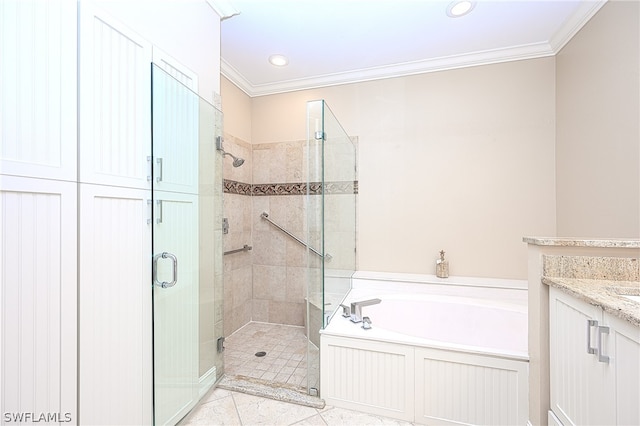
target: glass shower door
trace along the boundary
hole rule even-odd
[[[327,104],[322,100],[323,112],[323,122],[322,177],[323,189],[322,194],[323,216],[322,237],[324,250],[331,255],[331,260],[325,258],[323,264],[324,323],[323,327],[327,325],[327,320],[351,288],[351,280],[356,268],[356,223],[357,165],[355,140],[349,137]]]
[[[308,255],[307,282],[307,294],[308,378],[308,387],[311,394],[319,393],[321,397],[319,360],[320,330],[325,327],[331,315],[339,306],[351,287],[351,278],[356,269],[356,227],[357,161],[355,144],[342,127],[335,116],[323,100],[307,102],[307,149],[308,175],[306,205],[307,217],[307,239],[313,247],[320,247],[321,256]]]
[[[200,397],[216,380],[216,351],[214,325],[214,289],[216,270],[215,255],[221,256],[221,250],[216,250],[214,225],[216,203],[213,188],[216,176],[214,141],[218,122],[215,109],[187,87],[154,64],[152,68],[152,103],[153,141],[151,162],[153,167],[153,311],[154,381],[154,424],[175,424],[193,408]],[[209,164],[203,163],[203,159],[211,159]]]

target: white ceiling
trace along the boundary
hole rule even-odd
[[[484,64],[554,55],[599,9],[607,0],[478,0],[470,14],[457,18],[449,18],[445,12],[452,1],[432,0],[230,0],[240,14],[221,21],[221,72],[250,96],[256,96],[310,88]],[[287,67],[275,67],[267,61],[271,54],[282,54],[290,58]]]

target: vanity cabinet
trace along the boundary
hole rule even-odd
[[[599,306],[594,306],[552,287],[550,293],[550,406],[553,414],[562,424],[601,425],[640,425],[640,333],[640,328],[622,319],[605,312]]]

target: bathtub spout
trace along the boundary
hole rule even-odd
[[[340,307],[343,309],[342,316],[346,318],[350,318],[351,314],[351,312],[350,307],[343,304],[340,304]]]
[[[381,300],[376,298],[377,299],[364,300],[366,301],[352,302],[351,305],[351,318],[350,318],[352,322],[357,323],[362,322],[362,307],[367,306],[373,305],[381,303]]]

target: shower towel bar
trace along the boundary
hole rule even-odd
[[[327,252],[324,256],[319,252],[311,247],[305,242],[270,219],[268,213],[264,212],[260,215],[262,219],[266,220],[277,228],[296,241],[302,245],[306,247],[312,252],[320,257],[324,257],[328,261],[332,260],[332,256]]]
[[[224,252],[223,254],[226,255],[241,252],[248,251],[252,250],[252,246],[246,244],[241,248],[232,250]]]

